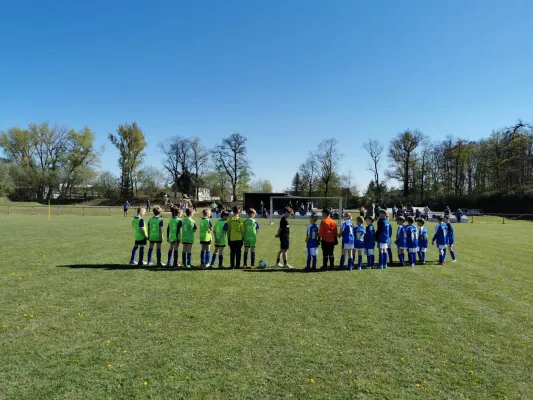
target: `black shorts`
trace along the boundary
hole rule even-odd
[[[203,245],[210,245],[211,243],[211,241],[201,241],[200,243]]]
[[[193,245],[193,243],[183,242],[181,243],[184,245]]]
[[[147,239],[142,239],[144,240],[137,240],[135,241],[135,245],[146,245],[147,243]]]
[[[284,238],[280,237],[280,249],[283,250],[289,250],[290,246],[290,242],[289,238]]]
[[[218,248],[216,249],[220,248],[224,248],[227,246],[225,245],[215,245],[215,248]]]
[[[154,240],[150,240],[151,245],[152,243],[157,244],[161,244],[162,242],[162,240],[156,240],[158,241]]]
[[[124,208],[124,212],[128,212],[128,209],[126,208]]]
[[[332,256],[334,253],[335,242],[325,242],[323,241],[321,245],[323,256]]]

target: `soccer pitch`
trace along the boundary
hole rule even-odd
[[[428,251],[429,265],[412,268],[311,273],[254,271],[168,271],[127,265],[133,242],[131,219],[117,216],[105,217],[58,216],[1,214],[0,221],[6,236],[0,245],[2,259],[0,269],[0,399],[124,399],[143,398],[166,399],[488,399],[533,399],[533,349],[532,296],[533,278],[531,272],[533,223],[512,221],[504,226],[500,219],[478,218],[475,224],[455,224],[457,263],[436,267],[437,252],[433,246]],[[264,258],[273,266],[279,242],[274,236],[278,221],[272,226],[260,219],[257,260]],[[291,221],[291,248],[288,262],[299,269],[305,266],[305,221]],[[201,246],[194,244],[193,264],[197,265]],[[229,248],[225,251],[225,265],[229,265]],[[169,245],[163,244],[163,262]],[[429,224],[430,238],[435,224]]]

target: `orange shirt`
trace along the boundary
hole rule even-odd
[[[337,222],[332,219],[328,216],[321,221],[318,236],[325,242],[334,243],[337,236]]]

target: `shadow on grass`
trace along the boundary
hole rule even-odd
[[[229,268],[221,268],[207,269],[199,267],[185,268],[177,267],[169,267],[165,266],[161,267],[144,265],[144,266],[125,264],[73,264],[69,265],[57,265],[56,268],[87,269],[118,270],[144,270],[154,272],[188,272],[207,271],[211,272],[218,271],[233,271]],[[332,269],[326,269],[318,268],[315,270],[311,269],[295,268],[290,269],[282,268],[268,268],[262,269],[258,268],[252,269],[245,269],[240,268],[232,270],[250,273],[271,273],[275,272],[294,273],[320,273],[343,272],[350,272],[346,269],[342,270],[338,268]],[[437,266],[435,262],[428,261],[423,265],[418,265],[414,268]],[[411,268],[406,266],[396,265],[389,265],[389,268]],[[363,271],[372,270],[375,268],[363,268]]]

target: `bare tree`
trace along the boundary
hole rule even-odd
[[[201,144],[201,140],[197,137],[189,140],[190,151],[192,159],[192,171],[194,179],[195,190],[196,194],[196,199],[198,202],[199,196],[199,192],[200,186],[202,182],[202,178],[205,172],[206,167],[209,161],[209,153],[205,147]]]
[[[318,178],[324,189],[324,197],[328,197],[330,185],[338,175],[337,171],[338,169],[338,165],[342,157],[338,147],[337,139],[331,138],[321,142],[318,147],[318,151],[315,155],[318,163]]]
[[[213,150],[213,162],[217,171],[226,173],[230,180],[232,188],[233,199],[237,200],[237,188],[242,176],[244,175],[249,168],[249,164],[246,158],[247,150],[246,146],[247,138],[238,133],[234,133],[228,137],[223,139],[221,145]]]
[[[313,153],[310,153],[308,157],[304,163],[300,167],[301,176],[302,182],[302,187],[307,188],[308,194],[311,198],[316,190],[317,183],[318,165],[316,158]]]
[[[193,183],[193,175],[192,171],[194,167],[193,162],[193,157],[189,139],[177,136],[168,140],[167,142],[160,144],[160,148],[164,155],[163,164],[164,167],[168,172],[172,180],[175,191],[179,190],[183,195],[189,196],[191,187]]]
[[[374,180],[376,184],[378,198],[382,202],[382,194],[380,189],[381,187],[379,177],[379,171],[378,167],[382,154],[384,147],[378,140],[370,139],[361,146],[367,151],[371,159],[371,162],[368,169],[374,174]]]
[[[397,179],[403,183],[403,194],[405,198],[408,198],[410,193],[410,183],[412,180],[415,167],[416,157],[416,150],[425,138],[424,134],[418,130],[407,130],[398,134],[396,138],[391,141],[388,155],[390,162],[390,170],[386,172],[390,178]]]

